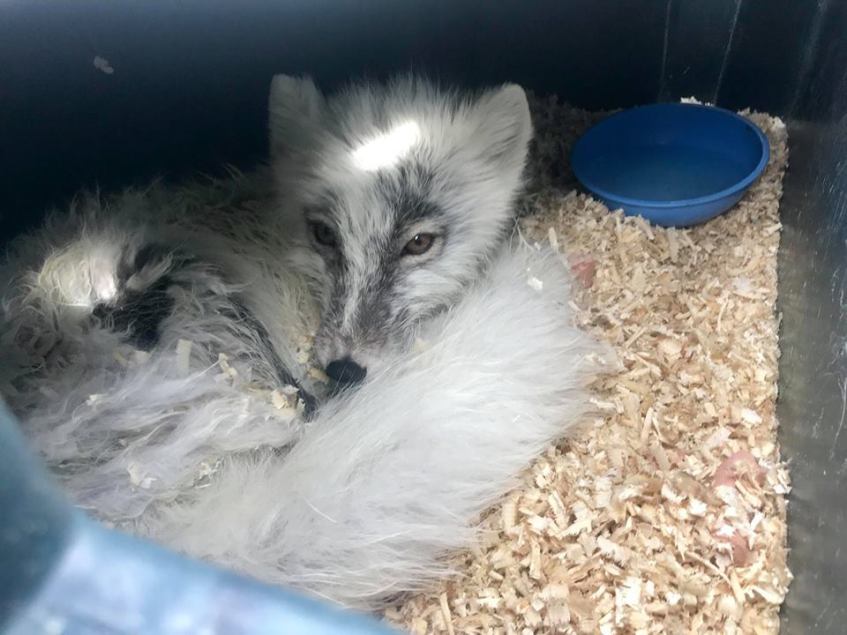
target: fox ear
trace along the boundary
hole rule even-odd
[[[528,152],[528,145],[533,134],[531,116],[525,91],[517,84],[507,84],[499,88],[484,93],[469,109],[473,132],[471,137],[469,150],[475,154],[474,158],[490,169],[492,173],[517,186],[521,178]]]
[[[324,115],[325,99],[309,76],[297,77],[286,75],[276,75],[272,80],[270,89],[269,106],[270,155],[273,162],[295,160],[313,147],[321,129],[321,125]]]

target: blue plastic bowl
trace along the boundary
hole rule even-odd
[[[769,144],[763,133],[751,122],[731,112],[719,108],[692,104],[671,103],[650,105],[627,110],[609,117],[593,127],[578,140],[574,147],[571,158],[572,169],[582,185],[611,209],[623,209],[626,215],[640,215],[661,226],[687,226],[703,222],[718,215],[732,207],[764,170],[769,158]]]

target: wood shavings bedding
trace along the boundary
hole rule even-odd
[[[771,160],[763,176],[732,211],[704,225],[687,230],[663,229],[609,210],[590,197],[567,192],[573,184],[564,159],[573,140],[599,116],[536,99],[531,191],[522,202],[522,232],[530,239],[566,249],[582,290],[576,299],[581,325],[614,345],[624,366],[619,374],[598,381],[595,403],[600,415],[570,441],[549,449],[523,476],[522,485],[484,518],[481,544],[453,562],[459,574],[430,593],[414,597],[386,613],[387,620],[415,633],[778,633],[778,610],[792,577],[786,566],[786,500],[789,484],[776,437],[778,336],[776,259],[780,236],[778,208],[787,160],[787,132],[779,118],[745,112],[770,138]]]

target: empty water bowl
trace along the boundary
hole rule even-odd
[[[611,116],[593,127],[578,140],[574,147],[571,158],[572,169],[582,185],[611,209],[622,209],[626,215],[640,215],[661,226],[688,226],[708,220],[732,207],[763,171],[769,159],[769,144],[763,133],[751,121],[720,108],[691,104],[674,103],[650,105],[627,110]]]

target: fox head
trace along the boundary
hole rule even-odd
[[[532,128],[526,94],[513,83],[470,96],[441,88],[420,78],[404,77],[385,85],[357,84],[326,99],[310,79],[280,75],[273,78],[269,99],[271,164],[278,195],[278,213],[293,241],[293,262],[311,280],[322,311],[315,345],[316,357],[330,376],[339,381],[361,379],[368,369],[377,369],[385,352],[408,346],[419,324],[453,304],[501,243],[514,221],[513,202],[520,189]]]

